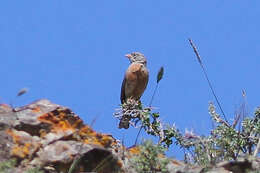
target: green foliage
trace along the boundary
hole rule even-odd
[[[247,170],[246,173],[260,173],[260,170]]]
[[[221,153],[217,155],[224,160],[228,159],[229,160],[231,159],[236,160],[237,157],[241,154],[253,155],[254,148],[255,148],[258,142],[260,135],[260,109],[256,109],[255,116],[251,118],[247,117],[242,122],[242,130],[237,129],[233,126],[227,125],[227,122],[223,123],[219,117],[219,115],[214,112],[210,111],[211,116],[213,120],[215,120],[217,125],[215,129],[213,129],[211,133],[212,133],[211,137],[215,142],[217,146],[221,149]],[[214,107],[211,103],[209,108],[214,110]]]
[[[45,172],[39,169],[41,168],[36,167],[34,168],[29,169],[24,173],[43,173]]]
[[[10,159],[6,161],[0,163],[0,173],[13,173],[14,171],[14,169],[17,163],[16,159]],[[38,168],[32,168],[24,172],[27,173],[45,173]]]
[[[159,137],[159,144],[167,148],[175,141],[175,144],[179,146],[184,149],[185,155],[185,161],[188,163],[195,163],[201,165],[215,164],[221,161],[228,160],[236,160],[239,156],[250,155],[256,155],[260,146],[259,142],[260,132],[260,108],[257,109],[254,116],[245,118],[240,125],[238,119],[235,119],[233,125],[231,125],[225,120],[221,119],[220,115],[216,113],[215,106],[210,102],[209,108],[209,112],[212,119],[215,125],[215,128],[211,130],[210,136],[201,136],[197,135],[192,132],[187,131],[183,134],[174,126],[164,125],[159,119],[160,116],[158,112],[155,113],[151,111],[151,108],[143,108],[139,102],[138,104],[137,110],[134,111],[134,116],[130,116],[129,120],[135,125],[140,121],[142,126],[148,134]]]
[[[136,101],[132,99],[128,99],[126,103],[122,104],[121,107],[120,111],[115,113],[114,116],[120,119],[120,123],[122,122],[124,128],[128,128],[129,124],[135,127],[137,127],[138,123],[141,123],[141,126],[148,134],[159,137],[159,143],[166,147],[168,147],[173,143],[172,138],[178,131],[174,126],[164,125],[163,125],[159,119],[159,115],[160,116],[158,112],[152,112],[152,110],[149,106],[144,108],[142,104],[138,101]],[[119,127],[120,129],[120,125],[119,123]]]
[[[12,172],[12,169],[15,167],[16,163],[16,159],[11,159],[0,163],[0,173],[5,173]]]
[[[245,118],[242,122],[242,130],[237,129],[235,126],[232,126],[227,122],[221,119],[220,116],[216,113],[214,105],[211,103],[209,107],[209,112],[211,117],[215,124],[215,128],[211,132],[211,134],[207,137],[193,135],[185,135],[187,139],[187,136],[189,136],[188,140],[184,140],[180,135],[180,139],[177,139],[177,144],[186,149],[186,162],[193,162],[197,163],[201,165],[213,164],[221,161],[228,160],[236,160],[239,156],[252,155],[255,149],[256,151],[256,146],[259,141],[260,133],[260,109],[257,109],[254,117],[250,118],[249,117]]]
[[[256,156],[260,149],[260,108],[257,109],[253,117],[248,117],[244,118],[245,115],[240,115],[235,118],[233,124],[231,124],[224,119],[224,121],[217,112],[214,105],[210,102],[209,109],[209,113],[214,124],[214,127],[208,136],[203,136],[197,135],[190,131],[186,131],[183,135],[173,124],[172,126],[163,124],[159,119],[160,115],[158,112],[153,112],[150,107],[143,108],[143,106],[140,102],[132,100],[122,105],[122,117],[127,116],[127,122],[136,128],[139,122],[148,135],[149,134],[159,138],[158,144],[166,148],[167,148],[174,143],[184,150],[185,157],[185,162],[190,163],[195,163],[201,165],[205,165],[214,164],[222,161],[231,160],[237,160],[238,157],[243,156]],[[244,119],[240,120],[241,116]]]
[[[154,145],[151,140],[146,140],[148,141],[144,141],[139,147],[140,147],[140,154],[137,155],[132,157],[130,161],[130,162],[134,168],[138,173],[149,172],[155,172],[168,173],[167,164],[169,163],[169,159],[167,159],[164,155],[165,148],[159,145]]]
[[[74,159],[69,169],[68,173],[74,173],[74,172],[78,166],[78,165],[80,162],[82,158],[82,156],[78,155],[74,158]]]

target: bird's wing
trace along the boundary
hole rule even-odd
[[[146,75],[145,82],[145,89],[146,89],[149,79],[149,72],[147,68],[146,67],[145,74],[146,74],[145,77]]]
[[[125,88],[126,78],[124,77],[121,87],[121,94],[120,98],[122,105],[125,100]]]
[[[136,72],[140,71],[140,70],[142,67],[142,65],[138,63],[132,63],[128,68],[125,74],[124,80],[123,80],[121,88],[121,101],[122,105],[123,103],[128,97],[132,96],[133,92],[135,89],[137,85],[137,81],[138,77]]]

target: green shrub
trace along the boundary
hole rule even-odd
[[[41,168],[35,167],[37,168],[32,168],[27,170],[25,173],[43,173],[45,172],[39,169]]]
[[[16,163],[16,159],[10,159],[6,161],[0,163],[0,173],[5,173],[12,172],[12,169],[15,167]]]
[[[139,146],[140,148],[140,153],[137,155],[133,156],[130,160],[130,162],[134,168],[138,173],[151,172],[155,172],[168,173],[167,167],[166,167],[169,162],[169,158],[168,160],[164,155],[165,148],[159,145],[154,145],[152,141],[148,140],[146,140]]]
[[[128,105],[133,103],[127,103],[123,106],[122,104],[123,116],[128,112],[128,119],[130,124],[134,126],[140,122],[146,133],[155,136],[159,138],[159,144],[167,149],[173,142],[181,148],[183,148],[185,153],[184,160],[188,163],[194,163],[202,165],[214,164],[226,160],[236,160],[239,156],[252,155],[256,156],[260,145],[259,136],[260,138],[260,108],[257,109],[253,117],[247,117],[240,121],[239,122],[239,117],[234,120],[233,125],[221,118],[219,114],[216,113],[215,107],[211,102],[209,106],[209,113],[214,123],[214,127],[208,136],[203,136],[197,135],[192,132],[187,131],[183,134],[174,126],[165,125],[159,120],[160,114],[152,112],[151,108],[145,108],[139,103],[134,103],[135,106]],[[129,111],[129,107],[131,107],[131,111]]]

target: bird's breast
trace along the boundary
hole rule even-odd
[[[147,85],[149,76],[149,73],[146,67],[142,64],[138,63],[133,63],[135,64],[131,64],[126,73],[126,77],[125,94],[127,98],[129,98],[131,97],[135,99],[140,99],[140,98],[144,91]]]

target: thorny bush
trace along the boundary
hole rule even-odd
[[[211,131],[209,136],[200,136],[188,131],[183,134],[173,125],[171,126],[163,123],[159,120],[160,114],[157,112],[152,112],[152,108],[148,107],[143,108],[140,102],[130,101],[120,106],[122,107],[119,112],[115,113],[115,116],[121,120],[123,119],[129,124],[137,128],[139,122],[146,132],[151,135],[159,137],[159,144],[166,148],[173,144],[173,140],[179,147],[184,149],[184,158],[187,163],[196,163],[202,165],[218,163],[218,162],[226,160],[236,160],[239,156],[252,155],[257,156],[260,145],[260,108],[257,109],[253,117],[246,117],[240,124],[241,128],[237,128],[239,123],[234,123],[231,125],[220,117],[220,115],[216,113],[215,107],[211,102],[209,106],[209,113],[215,125],[215,126]]]

